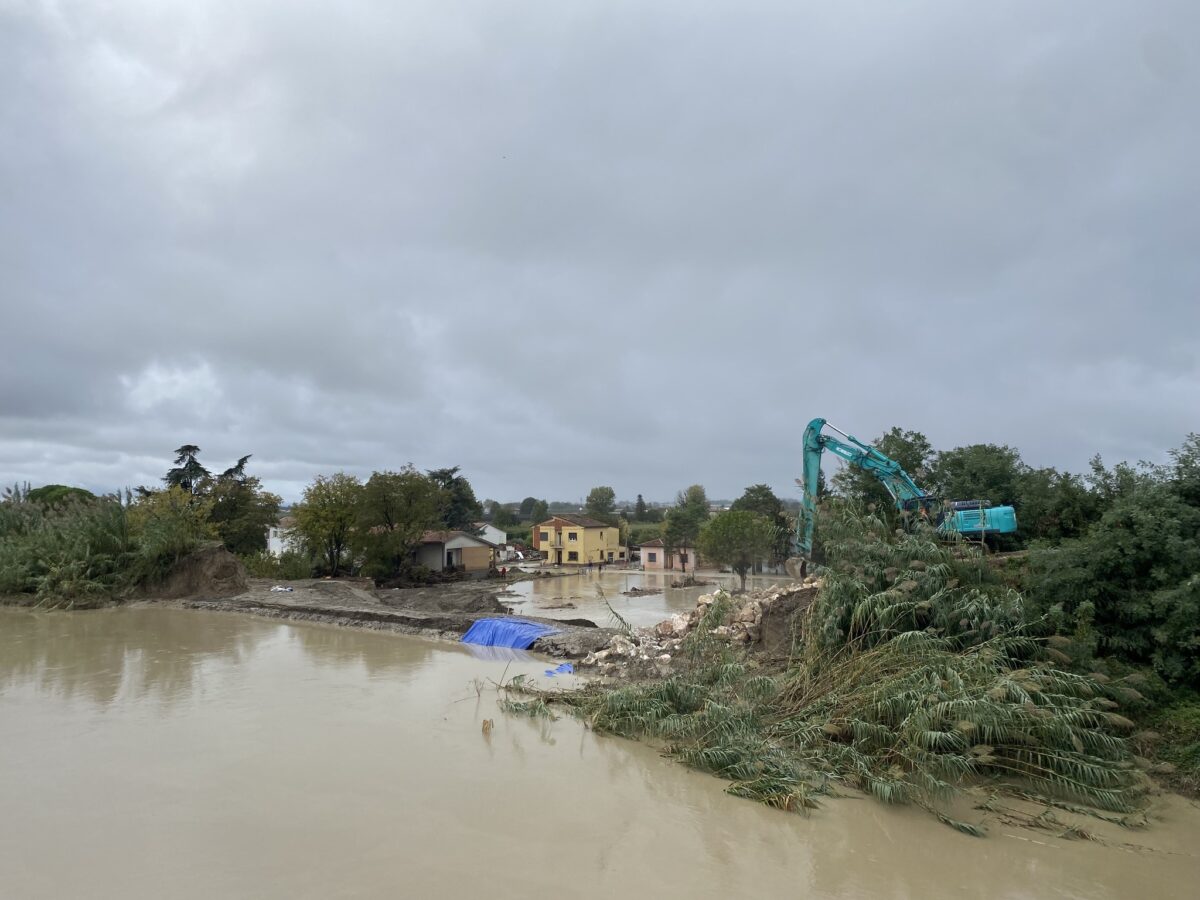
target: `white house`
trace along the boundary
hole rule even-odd
[[[489,523],[477,522],[474,524],[477,535],[492,544],[499,546],[504,545],[507,541],[507,536],[506,532]]]
[[[267,533],[267,552],[271,555],[278,558],[287,550],[294,549],[292,545],[292,531],[295,525],[295,518],[289,515],[285,515],[279,519],[276,525],[268,528]]]
[[[479,537],[496,547],[496,561],[509,561],[520,558],[520,554],[507,542],[507,535],[505,531],[489,523],[477,522],[474,526]]]

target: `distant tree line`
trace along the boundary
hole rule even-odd
[[[460,473],[459,467],[436,469],[422,473],[409,464],[397,471],[376,471],[364,483],[354,476],[341,472],[328,476],[319,476],[305,489],[301,503],[292,510],[296,521],[294,532],[297,549],[312,559],[316,570],[336,577],[350,569],[380,581],[421,576],[412,557],[427,530],[455,530],[475,533],[484,511],[468,479]]]

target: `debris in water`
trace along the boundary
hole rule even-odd
[[[621,592],[623,596],[636,597],[657,595],[662,593],[662,589],[652,588],[643,588],[635,586],[629,590]]]

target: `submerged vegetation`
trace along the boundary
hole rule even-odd
[[[1036,637],[1035,624],[1023,622],[1022,597],[993,577],[977,555],[941,545],[931,531],[893,534],[880,519],[844,508],[827,523],[825,585],[805,612],[800,640],[783,670],[768,672],[712,635],[727,613],[727,598],[718,597],[682,648],[692,663],[685,671],[662,680],[610,689],[599,687],[552,697],[574,709],[601,732],[661,741],[668,756],[732,781],[729,792],[785,809],[806,810],[844,786],[859,789],[885,802],[917,804],[965,833],[981,834],[980,826],[951,817],[949,802],[965,785],[986,784],[996,791],[1092,811],[1130,825],[1136,822],[1147,779],[1134,765],[1125,737],[1134,724],[1115,710],[1138,695],[1131,682],[1065,670],[1055,639]]]

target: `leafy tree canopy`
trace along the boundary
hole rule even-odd
[[[709,560],[720,565],[729,565],[740,578],[741,589],[745,590],[746,576],[752,565],[774,554],[776,542],[776,529],[766,518],[752,511],[732,509],[719,514],[705,524],[699,535],[698,546],[702,554]]]
[[[905,430],[894,426],[873,442],[873,446],[885,455],[894,460],[919,484],[926,478],[933,454],[932,446],[926,436],[919,431]],[[832,487],[839,494],[851,500],[864,504],[874,503],[881,509],[890,507],[893,500],[876,477],[854,466],[845,466],[832,477]]]
[[[442,492],[442,524],[446,529],[472,531],[475,523],[483,518],[482,506],[479,502],[469,481],[459,474],[460,467],[454,467],[431,470],[426,474],[439,486]]]
[[[29,490],[25,495],[25,499],[31,502],[40,503],[47,506],[60,505],[72,501],[88,501],[96,499],[96,495],[91,492],[81,488],[57,484],[50,484]]]
[[[210,472],[198,461],[199,447],[195,445],[186,444],[176,449],[175,466],[169,470],[163,480],[168,487],[178,487],[190,494],[196,494],[200,492],[205,482],[211,478]]]
[[[779,563],[790,556],[792,540],[791,533],[792,529],[791,522],[785,512],[783,504],[767,484],[757,484],[746,488],[742,496],[735,500],[731,506],[731,511],[744,511],[751,512],[763,518],[772,528],[775,535],[770,556],[772,562]]]
[[[693,485],[677,495],[676,505],[666,512],[662,535],[665,547],[668,552],[684,549],[695,545],[703,525],[709,519],[709,505],[703,486]]]
[[[354,545],[362,552],[365,573],[379,579],[394,577],[408,568],[413,550],[417,547],[424,532],[439,526],[442,509],[442,489],[432,478],[418,471],[411,464],[398,471],[375,472],[361,489],[358,498]]]
[[[359,512],[359,502],[363,487],[358,478],[340,472],[330,476],[318,476],[304,491],[302,503],[295,509],[296,530],[306,549],[322,559],[328,573],[336,577],[341,572],[349,551],[352,530]]]
[[[1038,611],[1048,613],[1060,629],[1090,640],[1099,652],[1136,665],[1152,665],[1163,678],[1176,684],[1200,684],[1200,499],[1194,490],[1195,474],[1200,463],[1200,442],[1191,434],[1182,446],[1171,453],[1172,465],[1132,467],[1123,465],[1105,471],[1097,459],[1091,479],[1099,496],[1113,498],[1098,518],[1078,537],[1055,544],[1039,543],[1031,553],[1030,597]]]
[[[491,522],[496,527],[500,529],[506,529],[518,524],[519,520],[517,516],[508,505],[499,503],[495,503],[492,508]]]
[[[1015,504],[1018,500],[1021,463],[1018,451],[1012,447],[990,444],[975,444],[940,452],[936,455],[930,474],[930,479],[936,493],[947,500],[983,500],[998,504]]]
[[[585,504],[585,511],[587,515],[600,521],[616,525],[617,517],[615,513],[615,493],[612,487],[606,486],[597,486],[590,491]]]

